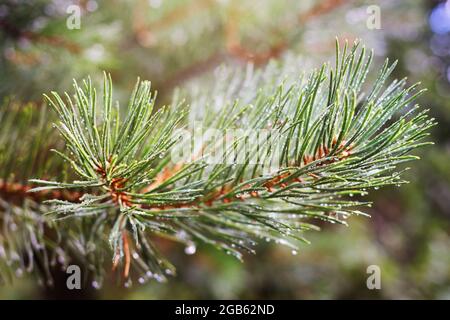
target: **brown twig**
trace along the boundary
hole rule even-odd
[[[148,5],[145,1],[139,1],[135,7],[133,13],[133,22],[132,29],[139,44],[145,47],[151,46],[155,41],[154,35],[155,31],[160,31],[170,27],[181,20],[186,19],[190,16],[204,9],[211,7],[215,2],[211,0],[198,0],[181,4],[158,20],[148,23],[146,18],[144,15],[147,9]]]
[[[83,193],[77,191],[57,190],[46,190],[35,192],[28,192],[33,188],[28,185],[15,182],[7,182],[0,180],[0,196],[7,201],[16,204],[21,204],[26,198],[34,200],[36,202],[43,202],[41,201],[56,199],[68,201],[75,202],[79,201]]]
[[[303,13],[299,15],[299,21],[302,23],[308,22],[310,20],[318,16],[326,14],[330,12],[340,6],[346,3],[349,0],[326,0],[317,4],[310,9]]]
[[[182,83],[194,77],[214,68],[216,66],[225,61],[226,57],[225,53],[219,52],[215,52],[207,58],[203,60],[197,62],[177,72],[161,83],[161,87],[164,91],[168,91],[173,88]]]
[[[74,43],[70,42],[63,38],[59,36],[52,36],[42,35],[31,31],[25,30],[21,30],[3,20],[0,20],[0,28],[5,32],[15,38],[20,38],[29,40],[34,42],[43,43],[54,46],[59,47],[66,49],[72,53],[75,54],[79,53],[81,50],[80,46]]]
[[[227,203],[235,201],[243,201],[247,198],[259,198],[260,192],[254,191],[244,195],[240,194],[230,197],[223,197],[232,190],[233,185],[225,185],[220,188],[203,197],[190,202],[180,203],[172,205],[156,205],[145,207],[145,209],[156,210],[174,209],[178,208],[199,207],[203,204],[207,206],[212,206],[215,202],[220,201]],[[336,137],[332,139],[331,148],[335,148],[336,156],[332,159],[323,160],[318,162],[317,166],[321,166],[343,160],[347,159],[352,153],[354,146],[353,144],[347,145],[346,141],[342,141],[336,149],[337,139]],[[267,192],[274,192],[275,187],[285,188],[290,184],[294,182],[304,182],[299,176],[289,181],[290,172],[284,172],[265,182],[263,185]],[[178,164],[171,168],[165,168],[160,174],[156,176],[155,181],[150,185],[142,190],[142,192],[148,192],[176,174],[182,169],[182,165]],[[304,155],[301,164],[295,164],[292,166],[305,166],[314,161],[317,161],[329,157],[332,151],[326,145],[321,145],[314,155]],[[321,178],[310,172],[309,176],[315,179]],[[251,185],[245,185],[242,190],[251,188]]]
[[[127,279],[129,275],[130,268],[131,262],[131,256],[130,252],[128,236],[127,231],[125,228],[122,232],[123,246],[125,258],[125,263],[124,267],[123,274],[124,279]]]

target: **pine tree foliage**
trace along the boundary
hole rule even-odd
[[[37,260],[47,279],[51,277],[47,266],[57,261],[64,266],[73,256],[94,274],[94,286],[100,285],[110,260],[114,270],[119,269],[122,279],[143,282],[151,278],[161,281],[176,271],[158,250],[155,239],[163,237],[183,243],[187,253],[194,253],[196,244],[203,241],[241,260],[244,252],[254,253],[257,241],[263,239],[289,246],[296,253],[301,242],[308,242],[304,235],[305,231],[319,229],[316,222],[321,221],[346,225],[348,216],[365,214],[359,209],[370,204],[352,196],[366,194],[369,189],[402,184],[400,164],[415,159],[411,151],[430,142],[423,141],[434,122],[414,102],[422,92],[417,85],[407,86],[406,79],[386,83],[396,64],[384,63],[372,85],[364,85],[374,55],[356,43],[353,47],[336,48],[334,67],[327,63],[310,74],[281,80],[281,67],[271,66],[265,70],[238,72],[216,81],[216,89],[191,95],[180,91],[169,106],[155,108],[156,96],[149,81],[138,81],[125,108],[114,102],[111,76],[104,74],[103,89],[97,92],[90,79],[74,84],[73,93],[61,96],[53,91],[45,97],[57,116],[53,124],[65,142],[39,135],[40,143],[50,143],[60,159],[34,165],[47,169],[30,181],[35,187],[26,194],[26,201],[13,203],[5,196],[1,203],[5,210],[2,216],[4,230],[1,234],[0,273],[7,280],[11,269],[31,270],[31,262]],[[198,145],[186,136],[195,136],[199,122],[205,130],[213,128],[223,133],[239,128],[244,134],[237,136],[224,135],[218,139],[205,139]],[[173,155],[190,146],[195,150],[183,161],[173,162]],[[14,166],[14,149],[1,158],[2,165]],[[20,232],[9,232],[13,220]],[[1,124],[11,122],[2,113]],[[21,257],[20,251],[28,252],[27,257]],[[35,143],[23,143],[26,149]]]

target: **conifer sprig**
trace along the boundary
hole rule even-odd
[[[72,168],[78,178],[59,182],[33,178],[32,183],[39,184],[32,192],[58,189],[83,191],[79,200],[53,199],[45,202],[49,214],[57,219],[86,220],[85,230],[72,230],[72,234],[87,236],[91,241],[90,251],[81,254],[94,271],[102,273],[102,259],[94,257],[98,252],[107,250],[106,238],[110,244],[113,269],[121,267],[123,277],[129,279],[131,267],[138,271],[140,282],[152,277],[162,281],[166,274],[174,274],[174,268],[158,252],[152,240],[157,235],[185,243],[191,254],[197,242],[206,242],[240,259],[243,252],[253,252],[257,240],[261,238],[290,246],[296,253],[299,241],[308,242],[304,237],[304,231],[318,229],[313,222],[318,219],[346,225],[348,216],[362,214],[359,208],[367,203],[350,199],[352,195],[365,193],[371,188],[404,183],[396,169],[400,164],[417,158],[409,153],[414,149],[429,143],[422,140],[434,122],[413,103],[422,92],[416,84],[407,88],[405,79],[385,84],[395,65],[385,61],[374,84],[364,93],[362,89],[372,61],[372,54],[357,44],[350,48],[337,49],[334,69],[326,64],[306,77],[287,80],[276,85],[277,79],[265,79],[259,73],[227,79],[230,85],[240,88],[221,101],[217,109],[205,92],[200,103],[193,102],[190,109],[184,101],[175,99],[173,105],[154,110],[156,94],[152,94],[149,81],[138,81],[126,109],[113,105],[111,76],[105,74],[101,101],[97,101],[97,92],[88,78],[80,87],[75,81],[73,96],[66,94],[64,98],[53,92],[46,97],[60,119],[55,125],[66,142],[66,152],[56,151]],[[173,155],[181,148],[192,145],[186,136],[194,137],[196,132],[191,120],[201,121],[203,128],[221,131],[242,130],[239,136],[203,140],[184,161],[173,162]]]

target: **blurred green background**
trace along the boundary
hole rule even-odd
[[[377,67],[385,57],[400,60],[394,76],[400,78],[407,76],[411,83],[419,81],[430,90],[421,97],[421,105],[429,109],[438,122],[432,133],[435,145],[420,151],[421,160],[410,164],[412,168],[405,176],[411,183],[400,188],[392,187],[372,192],[369,197],[374,204],[369,211],[371,218],[355,217],[349,221],[350,227],[323,225],[323,231],[309,234],[312,245],[304,245],[297,255],[292,255],[290,250],[270,243],[260,243],[256,256],[247,255],[243,264],[207,246],[200,246],[194,255],[186,255],[182,246],[162,242],[162,249],[176,266],[179,273],[167,283],[152,282],[127,288],[116,286],[113,281],[99,290],[88,288],[75,293],[63,289],[64,278],[53,288],[41,288],[31,279],[24,276],[11,285],[0,287],[0,299],[38,298],[197,299],[259,298],[264,299],[334,299],[338,298],[405,299],[450,299],[450,1],[410,0],[347,1],[343,0],[287,1],[265,0],[139,0],[135,1],[115,0],[1,0],[0,5],[0,99],[11,95],[24,102],[42,102],[42,93],[52,90],[61,91],[69,89],[73,78],[80,78],[89,74],[95,79],[100,79],[102,70],[111,71],[118,97],[124,96],[132,87],[137,76],[151,80],[160,97],[160,104],[169,101],[173,88],[182,87],[194,79],[205,77],[222,64],[244,67],[249,61],[262,68],[269,60],[289,55],[300,56],[306,69],[333,58],[335,37],[352,40],[360,38],[367,47],[375,49]],[[380,265],[382,275],[381,290],[369,290],[366,285],[368,265]],[[67,23],[72,14],[70,5],[76,5],[81,14],[79,29],[69,29]],[[371,28],[370,19],[379,8],[381,29]]]

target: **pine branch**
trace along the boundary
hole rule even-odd
[[[128,279],[137,271],[140,282],[150,278],[164,281],[165,275],[174,273],[174,269],[158,252],[150,237],[157,235],[181,242],[190,248],[200,241],[210,244],[242,260],[242,252],[253,252],[256,241],[262,238],[289,246],[296,252],[299,242],[308,242],[304,237],[304,231],[318,229],[314,222],[319,220],[346,225],[348,216],[363,214],[359,208],[370,203],[353,200],[348,196],[367,193],[367,189],[404,183],[396,166],[417,158],[410,154],[412,150],[429,143],[421,142],[434,122],[415,106],[411,107],[420,92],[415,85],[407,88],[405,80],[395,81],[386,87],[386,81],[395,66],[387,62],[382,67],[375,82],[365,94],[361,91],[372,60],[372,55],[356,44],[352,47],[337,48],[335,68],[326,64],[305,78],[280,80],[280,69],[269,66],[266,71],[235,74],[216,81],[217,88],[191,98],[191,108],[175,97],[171,106],[154,110],[156,96],[147,81],[138,81],[124,115],[117,103],[113,108],[111,77],[105,75],[101,102],[97,102],[97,93],[89,78],[80,87],[75,81],[73,97],[65,93],[64,99],[54,92],[46,97],[60,119],[55,125],[66,143],[67,152],[54,151],[71,166],[78,178],[53,181],[34,179],[30,182],[40,185],[30,192],[54,190],[85,190],[78,202],[55,199],[44,202],[49,209],[46,216],[79,222],[84,221],[94,230],[89,237],[99,242],[89,252],[104,258],[107,236],[112,250],[112,268],[121,267],[123,278]],[[180,161],[172,162],[181,149],[191,146],[190,135],[195,135],[199,120],[205,129],[215,128],[220,134],[232,129],[241,129],[241,135],[230,137],[225,134],[216,139],[194,140],[193,151]],[[100,275],[103,269],[100,261],[85,259]],[[61,232],[78,233],[66,225]],[[69,240],[67,247],[74,247]]]

